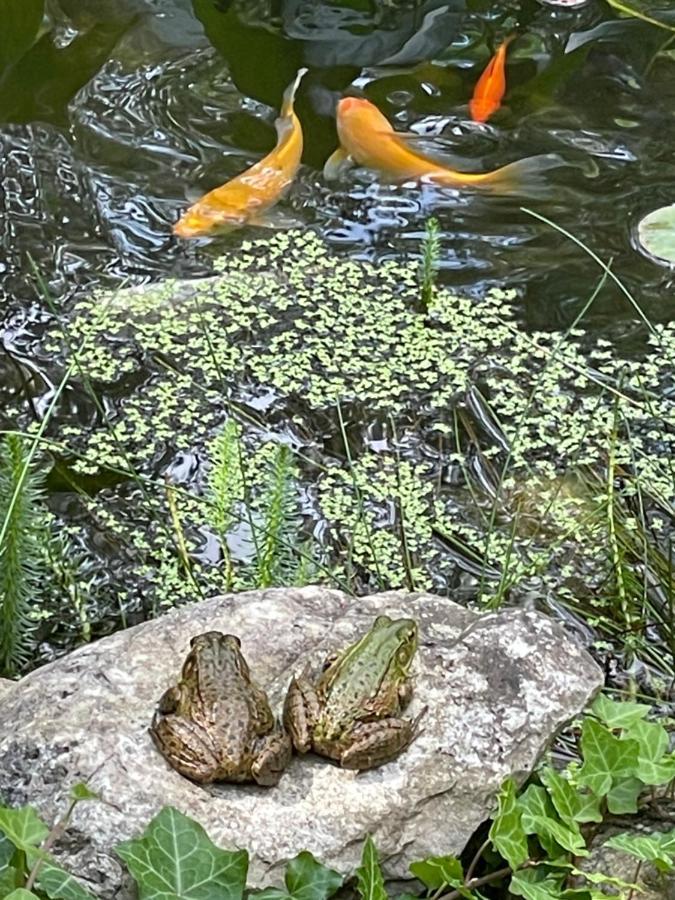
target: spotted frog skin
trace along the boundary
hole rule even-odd
[[[239,639],[235,636],[213,631],[192,637],[190,651],[183,666],[180,681],[161,697],[150,730],[156,745],[173,768],[186,777],[198,783],[218,781],[244,782],[251,781],[267,786],[276,785],[291,758],[292,748],[289,737],[278,725],[271,711],[265,692],[252,681],[248,666],[241,652]]]
[[[411,698],[412,690],[408,674],[417,646],[417,625],[412,619],[391,619],[384,615],[378,617],[369,631],[358,641],[324,663],[324,671],[314,684],[305,674],[291,681],[284,705],[284,724],[297,750],[302,754],[311,750],[337,761],[345,768],[362,770],[376,767],[392,760],[402,752],[416,736],[420,715],[414,720],[401,717],[401,712]]]

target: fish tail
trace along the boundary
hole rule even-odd
[[[549,197],[557,188],[546,180],[544,175],[551,170],[566,164],[564,159],[557,154],[549,153],[525,158],[506,165],[492,172],[488,172],[476,179],[475,185],[486,192],[507,196],[520,196],[536,198]]]
[[[281,116],[286,117],[291,115],[293,111],[295,96],[299,85],[302,79],[309,69],[306,68],[299,69],[293,82],[285,89],[283,96],[283,100],[281,108]]]

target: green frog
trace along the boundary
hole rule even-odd
[[[292,746],[289,737],[277,723],[271,711],[266,694],[252,679],[237,636],[213,631],[194,636],[178,684],[168,689],[160,699],[150,730],[158,749],[178,772],[196,782],[229,781],[236,782],[253,781],[266,786],[276,785],[291,758]]]
[[[295,747],[301,754],[312,750],[337,761],[345,768],[362,770],[379,766],[398,756],[414,739],[421,714],[414,720],[401,717],[401,711],[411,699],[412,692],[409,671],[417,646],[417,627],[414,620],[405,618],[393,620],[385,614],[377,617],[371,629],[358,641],[324,663],[324,669],[315,685],[305,674],[292,680],[285,700],[283,719]]]

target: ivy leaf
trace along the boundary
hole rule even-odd
[[[551,839],[558,845],[576,856],[587,856],[586,843],[575,822],[573,828],[567,827],[563,824],[549,817],[533,817],[533,823],[537,837]]]
[[[246,851],[224,851],[212,843],[202,826],[172,807],[164,807],[150,822],[141,838],[125,841],[116,847],[116,852],[127,865],[138,886],[139,900],[202,900],[241,900],[248,867],[248,855]]]
[[[577,776],[579,783],[587,785],[593,793],[600,797],[606,795],[614,782],[634,776],[637,766],[639,746],[635,740],[617,738],[603,725],[588,717],[583,724],[580,744],[584,760]]]
[[[599,823],[603,821],[603,815],[600,806],[600,798],[589,791],[583,793],[579,791],[580,805],[576,817],[576,821],[581,824],[591,822]]]
[[[509,893],[526,898],[526,900],[561,900],[561,887],[566,873],[552,873],[545,868],[535,867],[534,868],[524,869],[513,873],[509,886]]]
[[[36,880],[36,886],[52,900],[94,900],[94,895],[85,889],[75,877],[61,867],[44,851],[29,847],[26,851],[28,863],[32,869],[39,860],[40,864]]]
[[[638,779],[633,778],[629,778],[615,784],[610,790],[606,797],[607,805],[609,812],[615,815],[630,814],[637,813],[638,806],[637,801],[640,794],[644,788],[643,782]]]
[[[8,866],[0,870],[0,897],[5,898],[15,887],[19,880],[25,880],[20,875],[19,871],[13,866]]]
[[[456,856],[439,856],[437,857],[429,857],[424,860],[411,863],[409,867],[412,874],[420,880],[431,892],[447,885],[458,888],[464,884],[464,875],[462,863]]]
[[[545,788],[531,783],[517,800],[517,804],[522,813],[521,820],[521,826],[526,834],[533,834],[536,830],[534,820],[541,817],[551,817],[555,816],[555,809]]]
[[[576,827],[578,813],[581,807],[581,800],[577,790],[550,765],[542,769],[539,774],[541,780],[547,789],[557,813],[561,820],[572,828]]]
[[[514,870],[527,860],[529,855],[526,835],[521,823],[522,811],[517,804],[516,795],[516,786],[514,780],[508,777],[503,784],[498,797],[498,810],[490,829],[489,836],[496,849]]]
[[[49,834],[49,830],[39,817],[31,805],[12,809],[0,806],[0,830],[16,848],[23,850],[40,845]]]
[[[8,866],[15,852],[15,847],[9,839],[4,833],[0,832],[0,874],[6,866]]]
[[[326,900],[336,892],[342,884],[344,878],[337,872],[324,866],[316,860],[310,852],[304,850],[287,863],[285,875],[286,890],[275,888],[269,888],[255,893],[256,900],[301,900]]]
[[[3,25],[0,29],[0,66],[7,66],[17,61],[33,44],[38,34],[44,15],[44,0],[0,0],[0,21]]]
[[[596,698],[591,707],[591,712],[595,715],[610,729],[626,729],[647,715],[650,709],[647,705],[626,701],[615,701],[601,693]]]
[[[387,900],[387,896],[375,846],[369,834],[365,841],[362,854],[361,865],[356,871],[358,893],[363,900]]]
[[[662,873],[672,872],[675,867],[675,830],[667,833],[657,833],[649,835],[635,835],[628,833],[624,833],[616,835],[604,842],[603,846],[629,853],[644,862],[650,862]]]
[[[656,722],[638,721],[625,731],[624,738],[637,740],[639,746],[637,775],[646,785],[657,785],[667,783],[675,776],[675,755],[666,753],[669,743],[668,733],[662,725]]]

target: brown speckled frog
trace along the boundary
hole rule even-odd
[[[291,757],[292,749],[289,737],[276,723],[264,691],[251,680],[249,669],[240,649],[241,645],[238,637],[213,631],[192,637],[190,651],[183,666],[180,682],[161,697],[150,731],[159,750],[178,772],[198,783],[221,781],[243,782],[253,781],[266,786],[277,784]]]
[[[310,750],[338,761],[343,767],[358,770],[377,767],[391,760],[401,753],[415,737],[420,716],[413,720],[402,718],[400,713],[411,698],[412,690],[408,672],[417,647],[417,626],[413,620],[404,618],[395,620],[383,615],[377,617],[371,629],[359,640],[326,663],[323,673],[314,685],[305,675],[292,680],[284,705],[284,723],[296,749],[302,754]]]

